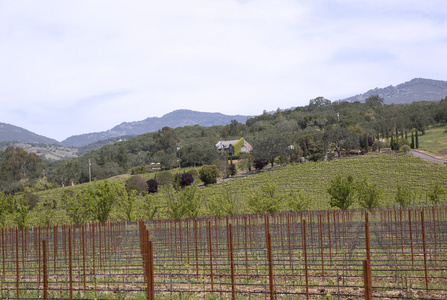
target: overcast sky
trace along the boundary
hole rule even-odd
[[[310,99],[321,96],[334,101],[365,92],[373,88],[399,84],[417,77],[447,81],[447,4],[445,0],[301,0],[120,0],[78,0],[74,1],[48,0],[0,0],[0,122],[12,124],[60,141],[72,135],[107,130],[118,124],[162,115],[177,109],[188,109],[229,114],[257,115],[264,111],[307,105]]]

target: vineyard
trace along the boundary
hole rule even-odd
[[[220,218],[219,217],[127,223],[91,223],[80,226],[62,226],[1,229],[1,279],[0,298],[5,299],[251,299],[373,299],[447,299],[447,206],[375,209],[368,213],[364,210],[287,212],[270,215],[242,215]]]

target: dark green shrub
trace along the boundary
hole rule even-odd
[[[214,184],[217,182],[218,170],[217,166],[213,165],[205,165],[200,169],[199,174],[201,180],[205,185]]]
[[[182,174],[181,175],[180,186],[183,188],[187,187],[185,186],[189,186],[194,182],[194,178],[192,174],[190,173],[184,173]]]
[[[158,191],[158,183],[155,179],[151,179],[147,181],[148,191],[148,193],[152,194],[153,193],[157,193]]]

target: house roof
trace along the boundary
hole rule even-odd
[[[229,148],[230,145],[234,145],[235,143],[239,141],[240,140],[231,140],[227,141],[219,141],[215,146],[216,148],[221,149],[222,149],[222,146],[224,146],[224,150],[225,149]]]

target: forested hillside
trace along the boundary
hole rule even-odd
[[[270,163],[278,162],[283,163],[306,160],[317,161],[344,155],[359,154],[386,147],[396,150],[406,145],[410,148],[418,148],[418,137],[424,134],[428,126],[445,123],[447,119],[447,98],[439,101],[386,105],[379,96],[371,96],[364,102],[332,102],[323,98],[312,99],[307,106],[276,112],[272,114],[265,112],[261,115],[247,120],[246,124],[233,120],[230,125],[209,127],[195,126],[187,126],[174,129],[165,127],[155,132],[141,135],[114,144],[106,145],[99,149],[75,159],[49,162],[36,158],[38,168],[17,180],[14,174],[19,170],[24,168],[22,164],[9,165],[5,151],[0,154],[1,171],[0,184],[1,189],[8,192],[21,191],[27,186],[33,187],[45,174],[45,184],[38,184],[44,188],[72,184],[77,184],[89,181],[89,160],[92,179],[103,179],[120,174],[145,172],[154,165],[166,169],[180,167],[197,166],[212,164],[225,167],[226,157],[213,147],[220,140],[238,139],[244,137],[254,148],[253,153],[235,158],[246,162],[246,169],[261,168]],[[7,153],[20,153],[20,151],[11,151]]]

